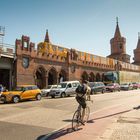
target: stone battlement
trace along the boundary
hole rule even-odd
[[[31,42],[30,43],[30,38],[26,36],[22,36],[21,40],[16,40],[16,49],[17,55],[25,55],[29,56],[33,58],[36,58],[44,60],[58,61],[71,64],[73,63],[76,65],[87,67],[95,67],[100,69],[111,70],[117,70],[135,71],[139,72],[140,70],[140,66],[116,60],[111,58],[98,56],[93,54],[91,54],[84,52],[78,51],[74,49],[70,49],[62,47],[46,42],[42,42],[38,44],[37,49],[35,49],[35,44]],[[118,65],[119,63],[119,67]]]

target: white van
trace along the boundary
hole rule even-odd
[[[78,86],[79,84],[80,86],[80,82],[78,81],[64,81],[66,82],[61,82],[58,86],[58,87],[51,90],[50,89],[50,94],[49,94],[52,98],[56,98],[54,97],[57,96],[64,97],[69,96],[76,93],[75,92],[75,91]]]

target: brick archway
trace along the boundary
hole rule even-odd
[[[101,81],[101,77],[99,73],[97,73],[96,76],[96,80],[97,82]]]
[[[68,80],[68,76],[66,71],[63,69],[62,68],[59,74],[58,81],[58,82],[67,81]]]
[[[43,66],[39,66],[35,71],[34,75],[35,79],[35,84],[41,89],[45,87],[46,87],[46,71],[44,67]]]
[[[89,77],[87,72],[85,70],[81,76],[82,81],[87,80],[89,80]]]
[[[103,72],[102,77],[102,81],[104,81],[105,77]]]
[[[49,69],[48,74],[48,85],[58,84],[57,83],[57,72],[55,68],[53,67]]]
[[[95,80],[95,76],[93,72],[91,72],[89,76],[89,80],[90,82],[94,82]]]

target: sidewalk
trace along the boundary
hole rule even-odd
[[[71,126],[67,126],[67,127],[60,130],[44,137],[39,140],[54,140],[52,139],[61,140],[140,140],[140,111],[140,107],[138,107],[134,109],[129,107],[130,108],[123,106],[119,105],[111,108],[105,109],[101,111],[96,112],[93,114],[91,114],[89,122],[84,126],[81,126],[78,131],[73,131],[71,128]]]
[[[140,106],[137,107],[133,109],[135,110],[130,111],[130,112],[123,114],[119,117],[117,118],[116,122],[115,122],[110,126],[109,126],[105,132],[100,138],[100,140],[140,140]]]

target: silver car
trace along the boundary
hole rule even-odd
[[[75,91],[78,86],[79,84],[80,86],[80,82],[78,81],[64,81],[66,82],[62,82],[57,86],[59,87],[50,90],[50,94],[49,95],[53,98],[57,97],[55,96],[64,97],[69,96],[75,94],[76,92]]]
[[[121,90],[132,90],[133,89],[133,85],[130,83],[124,83],[120,85]]]
[[[44,89],[41,89],[41,95],[45,97],[49,96],[50,90],[56,88],[57,88],[58,85],[48,85],[48,88]]]

